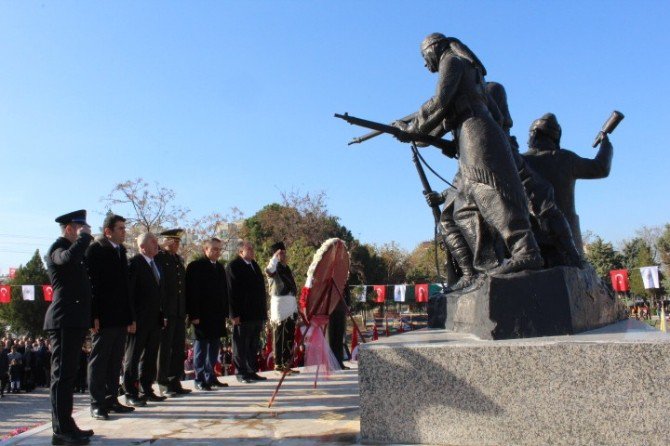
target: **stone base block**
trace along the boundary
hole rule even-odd
[[[496,341],[480,340],[473,335],[440,330],[422,330],[399,335],[362,345],[359,360],[361,434],[363,442],[384,443],[433,444],[457,446],[556,445],[670,445],[670,425],[667,421],[670,403],[670,336],[635,320],[627,320],[578,335]]]
[[[624,308],[602,282],[590,264],[583,268],[569,267],[557,267],[535,271],[530,271],[493,277],[482,276],[475,289],[446,294],[447,310],[446,329],[473,334],[483,339],[505,339],[572,334],[594,329],[613,323],[624,318]]]

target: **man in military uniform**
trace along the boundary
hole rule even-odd
[[[275,370],[279,372],[300,373],[296,370],[292,369],[293,363],[292,347],[294,338],[295,324],[298,315],[297,300],[297,286],[291,270],[287,263],[286,245],[282,242],[277,242],[271,246],[272,256],[265,270],[269,281],[270,303],[270,323],[273,330]]]
[[[561,128],[554,114],[548,113],[532,123],[528,142],[529,150],[522,156],[532,169],[553,185],[556,204],[565,217],[569,224],[575,244],[579,252],[583,254],[583,246],[578,216],[576,212],[574,198],[576,179],[595,179],[607,177],[610,172],[613,153],[613,147],[605,133],[599,150],[594,159],[582,158],[573,152],[560,147]]]
[[[183,229],[170,229],[159,234],[162,238],[162,248],[155,258],[162,275],[164,286],[165,317],[167,318],[167,325],[161,333],[158,363],[158,374],[157,381],[161,393],[172,394],[185,394],[190,393],[190,389],[183,389],[180,379],[184,370],[184,350],[186,333],[185,320],[186,313],[185,302],[185,268],[183,259],[178,253]]]
[[[542,267],[543,260],[531,229],[525,196],[506,136],[489,111],[484,82],[485,69],[482,63],[470,49],[457,39],[434,33],[425,38],[421,46],[421,52],[429,71],[440,74],[435,96],[424,103],[413,120],[407,124],[401,121],[393,124],[411,133],[422,133],[440,137],[451,130],[458,147],[459,167],[462,183],[454,207],[454,219],[474,255],[474,265],[494,266],[497,259],[483,259],[489,243],[485,239],[491,227],[501,238],[511,257],[501,264],[488,269],[491,274],[501,274]]]
[[[93,320],[92,347],[88,367],[89,390],[91,397],[91,416],[96,419],[108,419],[108,412],[124,413],[133,412],[134,408],[123,405],[118,401],[119,373],[122,363],[127,333],[134,333],[136,328],[132,305],[130,301],[128,267],[125,248],[122,244],[125,240],[125,219],[118,215],[108,214],[103,223],[103,233],[89,247],[86,253],[86,264],[92,287],[92,316]]]
[[[74,384],[77,377],[81,349],[86,333],[91,326],[91,285],[83,262],[85,251],[93,239],[90,233],[90,227],[86,221],[86,210],[79,210],[56,218],[56,222],[60,224],[62,234],[49,249],[46,256],[47,269],[54,293],[52,302],[46,312],[43,329],[48,332],[52,351],[50,392],[52,407],[52,422],[53,428],[52,445],[86,445],[93,434],[92,430],[81,431],[72,418]]]

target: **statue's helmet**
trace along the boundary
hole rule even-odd
[[[421,44],[421,54],[424,59],[426,68],[431,72],[434,73],[438,71],[439,59],[442,52],[440,49],[442,43],[448,43],[447,37],[440,33],[432,33],[425,38]]]
[[[442,41],[447,40],[446,36],[440,33],[432,33],[426,37],[421,44],[421,51],[422,53],[432,46]]]
[[[538,119],[537,119],[532,123],[529,131],[532,133],[536,131],[546,135],[558,143],[560,140],[562,131],[556,117],[553,113],[547,113]]]

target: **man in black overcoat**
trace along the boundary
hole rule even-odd
[[[127,333],[134,333],[136,328],[129,292],[128,264],[124,245],[126,230],[124,217],[109,213],[103,223],[103,233],[88,247],[85,260],[92,287],[92,316],[93,322],[91,351],[88,366],[89,391],[91,396],[91,416],[96,419],[109,419],[108,412],[124,413],[132,412],[134,408],[120,404],[118,398],[119,376],[121,369]]]
[[[182,257],[178,255],[183,229],[171,229],[161,233],[162,239],[162,248],[155,258],[161,273],[164,284],[163,288],[165,295],[165,316],[167,320],[167,324],[161,334],[158,362],[158,373],[157,380],[161,393],[172,395],[190,393],[190,389],[183,389],[180,379],[184,372],[186,325],[185,282],[186,271]]]
[[[206,241],[203,248],[205,256],[188,264],[186,272],[186,288],[187,304],[189,319],[193,325],[196,339],[194,345],[195,387],[200,390],[210,390],[214,387],[227,387],[227,384],[219,382],[216,378],[214,370],[221,344],[220,338],[226,335],[225,320],[229,310],[227,283],[225,270],[222,264],[218,262],[222,247],[222,242],[217,238],[213,238]]]
[[[85,336],[91,324],[91,285],[83,262],[85,251],[93,239],[90,233],[90,227],[86,221],[86,210],[79,210],[56,218],[56,222],[60,224],[62,234],[49,249],[46,256],[47,269],[54,293],[53,300],[46,311],[43,329],[48,332],[52,351],[50,395],[52,406],[52,424],[53,428],[52,445],[79,445],[88,444],[90,437],[94,434],[92,430],[81,431],[78,427],[72,417],[74,386],[79,366],[79,356]]]
[[[262,272],[255,260],[255,252],[252,244],[247,241],[241,241],[238,246],[238,256],[226,266],[228,282],[230,309],[230,317],[233,322],[233,359],[237,372],[238,381],[246,383],[268,379],[257,374],[257,363],[256,359],[260,346],[260,334],[267,319],[267,296],[264,277]]]
[[[133,406],[144,406],[147,400],[156,402],[165,400],[165,396],[157,396],[152,389],[152,385],[156,378],[157,372],[157,360],[161,331],[165,324],[162,309],[164,305],[163,298],[161,275],[154,259],[159,250],[156,236],[150,233],[143,233],[136,239],[140,252],[129,260],[130,290],[131,300],[136,318],[136,334],[128,334],[123,367],[123,385],[127,402]],[[139,380],[139,387],[135,386]]]

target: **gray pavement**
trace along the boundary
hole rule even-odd
[[[272,408],[266,407],[280,376],[272,371],[264,373],[268,381],[245,384],[238,383],[233,377],[222,378],[230,387],[210,392],[195,391],[189,395],[171,398],[161,403],[154,403],[125,416],[113,414],[109,421],[92,420],[88,413],[87,398],[76,397],[80,411],[74,416],[81,429],[93,429],[96,435],[91,439],[91,445],[125,445],[154,444],[158,446],[171,445],[313,445],[346,445],[357,444],[360,427],[359,417],[358,374],[356,368],[332,374],[327,380],[319,381],[317,388],[313,388],[314,374],[305,373],[287,378]],[[18,398],[0,400],[4,410],[13,420],[3,421],[2,426],[16,427],[16,420],[48,423],[3,442],[3,446],[16,445],[42,446],[50,444],[51,432],[48,395],[42,388],[38,393],[19,396],[27,399],[22,403],[16,402],[4,409],[5,402]],[[183,386],[192,387],[192,381],[186,381]]]
[[[50,422],[51,418],[51,407],[48,388],[38,388],[29,393],[9,394],[0,399],[0,440],[7,435],[14,429],[27,426],[33,426]],[[89,401],[88,394],[75,394],[74,400],[75,404],[75,410],[79,410],[88,407]]]

